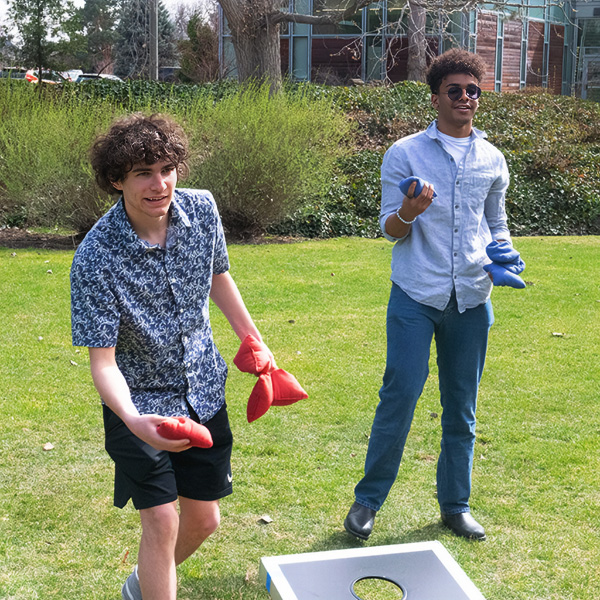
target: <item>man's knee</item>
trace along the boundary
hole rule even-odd
[[[167,504],[140,510],[140,515],[143,533],[146,537],[159,540],[163,542],[167,540],[176,541],[179,525],[179,516],[176,507],[174,503]]]
[[[199,534],[202,539],[206,539],[215,532],[218,528],[220,524],[220,513],[216,512],[206,517],[199,525]]]
[[[188,534],[192,534],[196,538],[201,541],[207,538],[216,531],[220,523],[220,511],[218,501],[212,502],[191,501],[184,499],[180,499],[181,514],[182,526],[186,528]]]

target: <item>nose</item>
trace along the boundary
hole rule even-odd
[[[166,187],[165,176],[161,173],[157,173],[152,177],[151,184],[151,189],[156,190],[163,191]]]

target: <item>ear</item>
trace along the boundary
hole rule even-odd
[[[434,109],[438,110],[439,106],[439,98],[438,94],[431,94],[431,103],[434,108]]]
[[[121,182],[119,181],[112,181],[111,183],[113,187],[119,191],[121,191],[123,190],[123,186]]]

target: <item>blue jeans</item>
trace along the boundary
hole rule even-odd
[[[427,379],[431,342],[435,335],[442,413],[441,421],[442,429],[441,451],[437,467],[437,494],[441,512],[447,514],[468,513],[475,437],[475,417],[478,388],[484,366],[489,329],[494,321],[491,301],[459,314],[454,291],[446,308],[441,311],[414,301],[393,283],[387,314],[387,354],[386,367],[370,438],[365,464],[365,474],[355,489],[356,502],[374,510],[380,510],[397,476],[407,436],[410,429],[416,405]]]

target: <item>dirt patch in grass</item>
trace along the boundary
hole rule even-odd
[[[67,235],[36,233],[25,229],[12,227],[0,229],[0,247],[4,247],[18,249],[31,248],[61,250],[76,249],[79,244],[83,239],[84,235]],[[286,236],[278,236],[259,235],[255,236],[242,238],[233,238],[227,237],[227,242],[231,244],[280,244],[297,243],[305,240],[306,238]]]
[[[27,248],[51,249],[62,250],[75,249],[81,240],[79,236],[37,233],[29,231],[25,229],[13,228],[0,229],[0,246],[4,247],[20,249]]]

